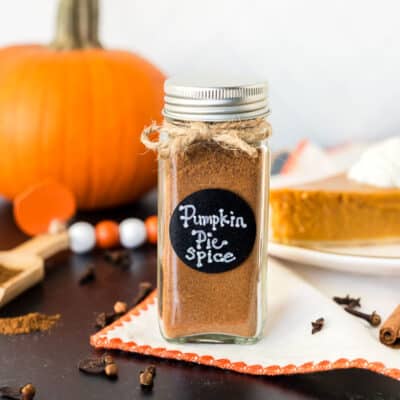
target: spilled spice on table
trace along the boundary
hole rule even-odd
[[[29,313],[29,314],[16,317],[8,318],[0,318],[0,335],[10,335],[27,334],[33,332],[42,331],[46,331],[50,329],[58,322],[61,317],[60,314],[51,315],[47,315],[38,313]]]
[[[2,265],[0,265],[0,285],[6,282],[17,275],[22,271],[18,269],[15,269],[7,268]]]

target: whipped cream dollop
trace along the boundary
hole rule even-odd
[[[400,136],[398,137],[393,137],[373,145],[366,150],[355,164],[350,169],[348,173],[348,178],[358,182],[385,188],[400,188]]]

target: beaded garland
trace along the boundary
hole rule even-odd
[[[113,221],[106,220],[100,222],[94,226],[87,222],[80,221],[72,224],[68,229],[70,248],[74,253],[82,254],[90,251],[97,247],[105,249],[115,247],[118,245],[131,249],[138,248],[147,241],[154,244],[157,240],[156,236],[157,216],[150,216],[145,221],[135,218],[129,218],[124,220],[119,224]]]

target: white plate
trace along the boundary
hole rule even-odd
[[[386,244],[350,247],[324,247],[320,246],[316,247],[303,247],[286,245],[270,242],[269,245],[269,254],[278,258],[302,264],[314,266],[321,268],[335,270],[352,273],[374,275],[400,275],[400,243],[396,244]]]

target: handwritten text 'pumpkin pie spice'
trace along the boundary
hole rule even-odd
[[[148,148],[159,151],[159,199],[158,300],[161,332],[167,340],[181,342],[247,343],[257,340],[262,333],[265,309],[265,283],[267,256],[266,252],[269,184],[269,152],[266,141],[272,131],[266,117],[269,112],[267,101],[267,87],[265,83],[245,84],[241,82],[213,83],[170,79],[165,85],[164,121],[162,126],[152,125],[143,132],[142,140]],[[158,141],[152,140],[152,132],[160,132]]]

